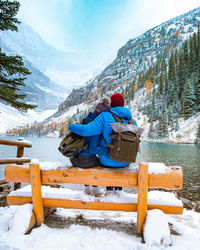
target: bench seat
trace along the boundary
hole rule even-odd
[[[120,211],[137,211],[137,205],[138,195],[130,193],[124,193],[119,197],[113,194],[108,196],[98,197],[93,196],[84,194],[83,191],[77,191],[66,188],[53,188],[49,186],[42,186],[42,196],[44,207],[55,207],[72,208],[77,202],[77,207],[82,204],[82,208],[88,209],[107,210],[119,210],[121,207]],[[166,213],[172,213],[181,214],[183,210],[183,206],[181,201],[175,197],[173,193],[157,191],[149,191],[148,194],[148,199],[147,203],[148,209],[152,209],[156,207],[160,209]],[[9,204],[17,205],[26,204],[27,202],[32,203],[32,197],[31,184],[24,187],[15,191],[12,191],[8,196],[7,200]],[[112,206],[108,204],[113,204]]]

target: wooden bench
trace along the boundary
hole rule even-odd
[[[37,226],[44,222],[44,208],[49,207],[57,207],[75,209],[109,210],[125,211],[130,212],[137,212],[137,233],[141,235],[148,209],[159,209],[170,214],[180,214],[184,211],[182,205],[166,205],[148,204],[147,199],[149,188],[153,189],[157,188],[173,190],[183,189],[182,188],[183,179],[181,167],[170,167],[162,174],[148,174],[148,163],[139,163],[139,169],[120,168],[120,169],[96,167],[97,168],[82,169],[74,167],[68,167],[65,169],[42,171],[39,164],[31,164],[27,167],[18,165],[7,165],[5,171],[6,180],[10,182],[18,182],[31,183],[31,188],[32,192],[30,197],[26,196],[16,195],[11,193],[7,198],[7,203],[11,205],[20,205],[28,203],[33,203],[33,210],[36,220]],[[95,185],[104,187],[109,186],[118,186],[130,188],[138,187],[138,197],[135,203],[134,202],[126,203],[102,202],[98,201],[90,202],[86,201],[55,198],[48,198],[42,197],[42,184],[78,184]]]

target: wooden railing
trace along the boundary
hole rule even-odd
[[[24,141],[23,138],[19,138],[18,141],[14,141],[2,139],[0,139],[0,145],[15,146],[17,147],[17,153],[16,158],[4,158],[0,159],[0,165],[14,163],[22,165],[24,163],[28,163],[32,160],[29,158],[24,158],[24,149],[25,147],[30,148],[32,147],[32,144],[29,142]],[[14,190],[20,188],[20,183],[14,183]],[[7,183],[5,179],[1,180],[0,181],[0,185],[5,184]]]

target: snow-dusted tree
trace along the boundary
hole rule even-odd
[[[179,60],[178,73],[177,71],[178,75],[178,80],[179,86],[178,90],[179,88],[178,95],[179,93],[179,97],[180,99],[184,88],[185,82],[185,78],[184,63],[184,59],[183,54],[180,50],[179,55]]]
[[[163,129],[163,137],[167,137],[169,136],[168,127],[168,112],[166,104],[164,104],[162,110],[162,115]]]
[[[148,135],[149,138],[154,139],[156,138],[156,128],[155,130],[153,122],[151,122],[149,130]]]
[[[169,81],[174,82],[176,77],[176,72],[175,63],[173,50],[172,52],[169,59],[168,72],[168,77]]]
[[[187,119],[194,115],[195,111],[195,103],[194,88],[189,80],[187,80],[184,90],[184,94],[183,109],[184,118]]]
[[[177,118],[176,117],[175,124],[175,131],[178,131],[180,128],[179,123]]]
[[[168,121],[169,125],[173,125],[172,124],[174,120],[173,106],[171,104],[168,109]]]
[[[184,66],[184,78],[187,79],[188,79],[189,74],[188,65],[188,41],[186,40],[185,39],[183,52]]]
[[[200,111],[200,30],[198,30],[198,58],[197,73],[197,78],[195,86],[195,90],[196,104],[196,110],[199,111]]]
[[[169,136],[168,127],[168,114],[166,105],[165,103],[162,107],[162,110],[159,111],[159,115],[158,118],[159,122],[157,127],[158,131],[157,130],[158,134],[158,137],[161,138],[167,138]]]
[[[149,120],[150,122],[155,121],[157,120],[158,116],[158,112],[157,107],[155,101],[155,91],[153,92],[152,103],[150,107],[149,114]]]

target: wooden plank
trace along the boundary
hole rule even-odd
[[[4,159],[0,159],[0,164],[5,164],[18,163],[16,164],[29,163],[31,161],[30,158],[6,158]]]
[[[179,166],[175,166],[171,167],[168,167],[168,171],[164,174],[149,174],[149,188],[159,188],[170,189],[175,190],[182,189],[183,185],[183,177],[182,168]]]
[[[33,210],[36,217],[37,224],[38,226],[42,224],[44,220],[43,207],[42,197],[41,188],[41,180],[40,169],[39,164],[31,164],[29,165],[31,180],[32,197],[33,203]]]
[[[8,140],[0,139],[0,145],[16,146],[19,146],[31,148],[32,146],[32,144],[28,142],[18,141],[12,141]]]
[[[87,169],[81,169],[73,167],[69,167],[65,170],[58,169],[60,170],[41,171],[42,179],[42,184],[64,184],[68,183],[73,184],[81,184],[103,186],[114,186],[133,187],[137,187],[137,174],[134,170],[123,168],[118,169],[102,168],[102,167]],[[180,166],[178,170],[170,167],[166,174],[149,174],[149,188],[163,188],[170,189],[174,190],[181,189],[183,180],[182,170]],[[29,169],[25,168],[22,166],[11,165],[7,165],[5,171],[6,181],[11,182],[21,182],[30,183],[30,174]]]
[[[148,163],[145,163],[141,162],[140,164],[139,162],[138,180],[138,196],[137,215],[137,234],[139,234],[140,235],[142,233],[143,225],[145,221],[147,213],[147,205],[148,187]]]
[[[124,211],[131,212],[136,212],[137,210],[137,204],[131,203],[114,203],[92,202],[86,202],[78,200],[70,200],[54,199],[42,198],[44,207],[58,207],[62,208],[79,209],[100,210]],[[152,204],[147,206],[148,210],[155,209],[159,209],[166,213],[167,214],[182,214],[183,210],[183,207],[176,206],[156,205],[152,205]],[[32,197],[16,196],[8,196],[7,199],[7,203],[10,205],[22,205],[28,203],[32,203]]]
[[[122,169],[115,169],[113,168],[111,169],[99,167],[84,169],[82,169],[74,167],[69,167],[65,170],[58,170],[42,171],[42,183],[47,184],[58,184],[65,183],[78,184],[95,185],[104,187],[109,186],[135,187],[137,186],[137,174],[135,171],[121,168]]]
[[[5,177],[7,182],[16,182],[31,183],[30,175],[30,171],[28,167],[17,165],[7,165],[5,169]]]

